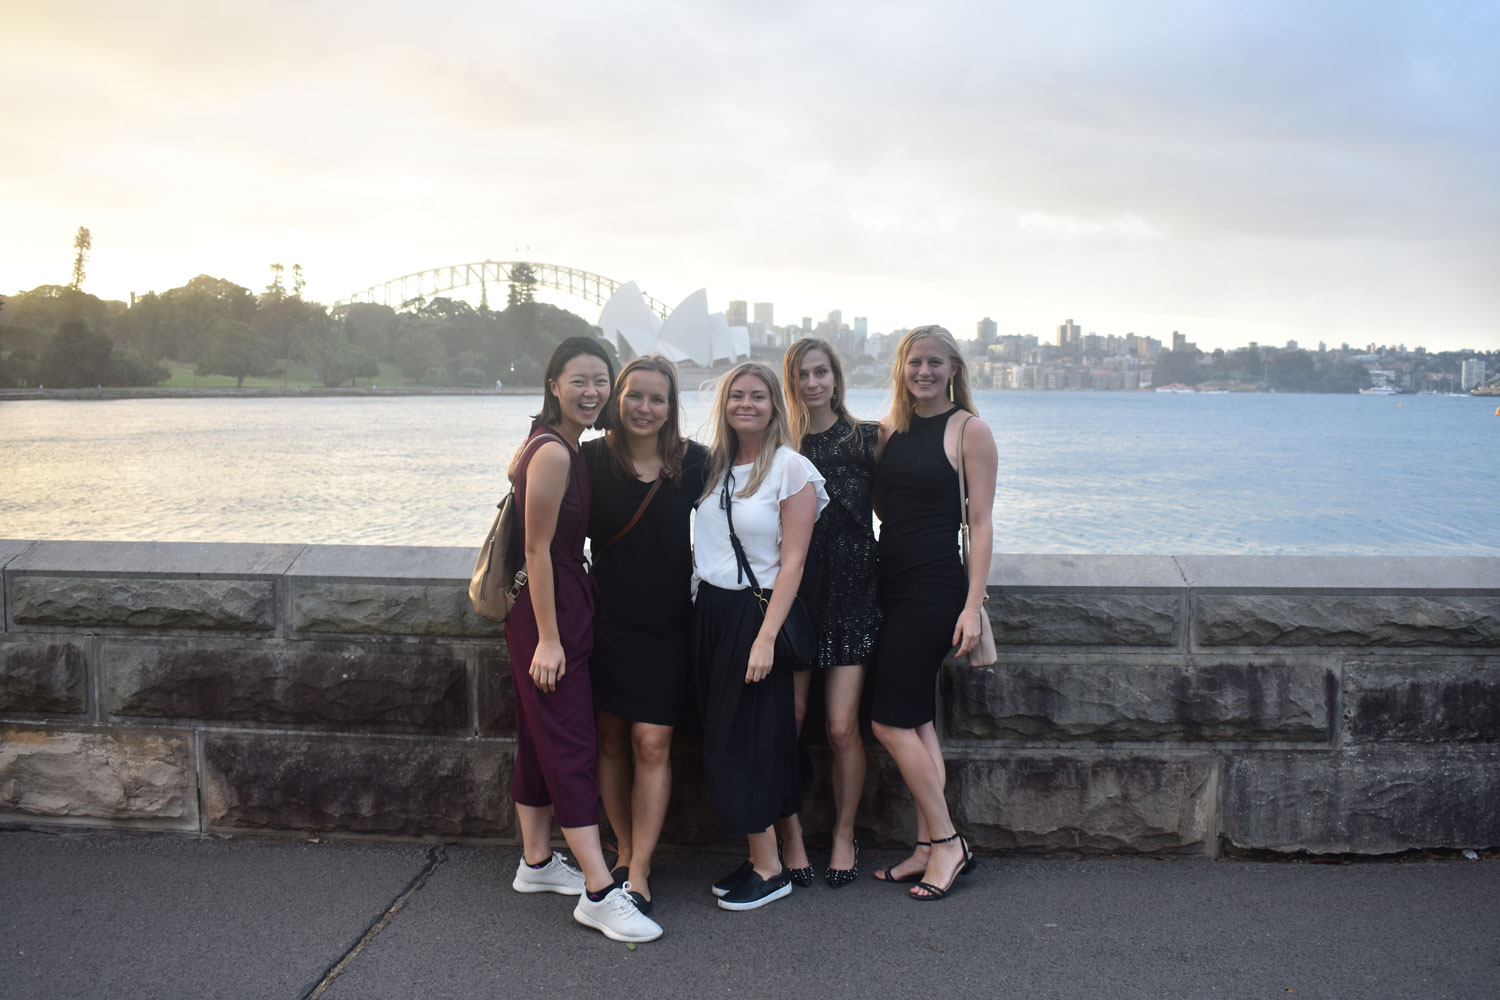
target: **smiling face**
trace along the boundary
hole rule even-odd
[[[569,360],[558,377],[550,383],[549,389],[557,398],[563,419],[585,428],[593,425],[610,393],[610,374],[606,361],[592,354],[579,354]]]
[[[637,369],[628,374],[621,392],[619,402],[620,427],[625,434],[634,438],[655,438],[669,417],[671,384],[666,375],[649,369]]]
[[[746,373],[739,376],[731,384],[725,398],[725,416],[728,426],[739,436],[763,433],[769,425],[773,409],[771,389],[764,380],[753,374]]]
[[[907,390],[918,405],[947,399],[947,386],[954,373],[953,363],[946,347],[938,340],[924,337],[913,342],[906,356],[903,378]]]
[[[817,411],[830,405],[836,385],[836,377],[829,358],[823,351],[815,348],[807,350],[800,361],[796,375],[800,398],[809,411]]]

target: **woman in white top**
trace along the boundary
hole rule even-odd
[[[732,368],[719,382],[706,491],[698,507],[694,530],[695,619],[694,664],[704,728],[702,756],[711,804],[721,827],[747,836],[750,859],[712,886],[722,909],[753,909],[789,894],[792,882],[777,853],[774,823],[800,809],[800,785],[792,669],[775,663],[775,639],[796,597],[814,521],[828,501],[817,468],[785,443],[787,422],[778,378],[767,365],[751,361]],[[747,573],[730,539],[731,522],[751,572]],[[752,572],[761,596],[751,587]]]

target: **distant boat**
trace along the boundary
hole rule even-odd
[[[1155,388],[1155,392],[1159,393],[1182,394],[1192,394],[1198,391],[1193,388],[1184,384],[1178,383],[1171,383],[1166,385],[1160,386]]]
[[[1387,385],[1379,385],[1359,389],[1360,394],[1385,396],[1396,395],[1397,391],[1393,386]]]

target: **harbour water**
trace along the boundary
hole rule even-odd
[[[994,523],[997,551],[1034,553],[1130,553],[1500,555],[1500,423],[1491,401],[1465,397],[1328,395],[982,392],[977,405],[994,432],[1000,460]],[[539,406],[539,397],[499,396],[26,401],[0,402],[0,537],[21,538],[435,545],[477,545],[505,488],[504,468]],[[708,397],[695,391],[684,396],[685,427],[701,439]],[[873,420],[887,404],[881,390],[854,390],[850,399],[856,414]]]

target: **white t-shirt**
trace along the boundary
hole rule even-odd
[[[777,450],[770,469],[755,493],[748,497],[732,496],[734,527],[761,589],[772,590],[779,574],[781,534],[780,502],[799,493],[810,482],[817,493],[817,514],[830,502],[824,488],[824,478],[810,460],[784,444]],[[749,587],[749,581],[743,575],[731,543],[723,503],[724,476],[717,478],[714,489],[698,506],[694,526],[694,594],[699,580],[729,591]],[[748,482],[753,464],[732,466],[731,494],[736,494]]]

